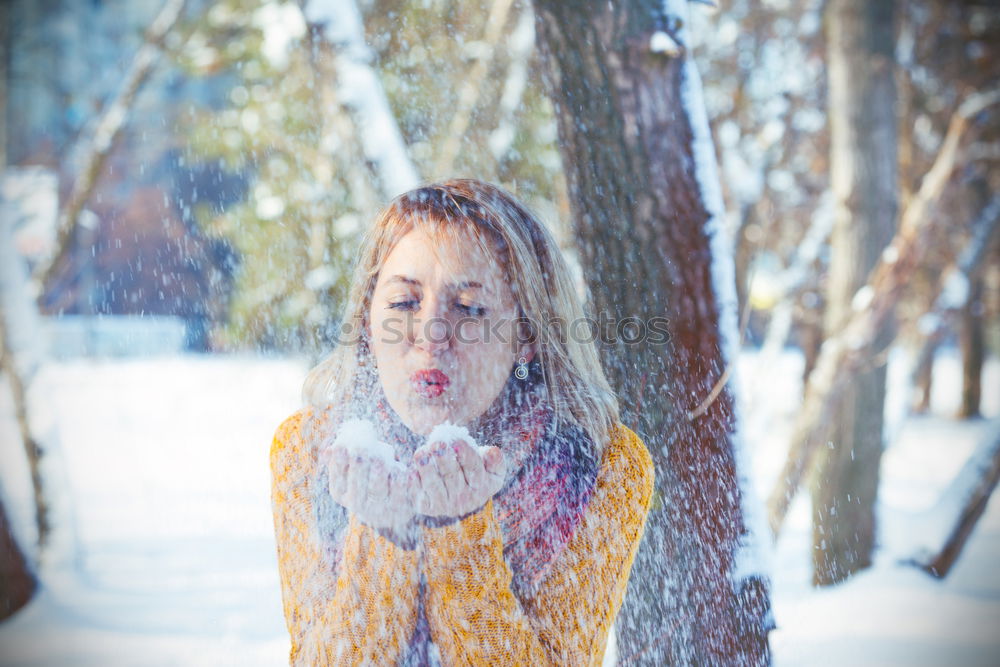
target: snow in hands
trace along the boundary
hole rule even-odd
[[[395,468],[405,470],[404,466],[396,460],[394,450],[389,444],[379,440],[375,427],[370,421],[363,419],[349,419],[342,423],[336,438],[332,444],[333,448],[342,448],[355,455],[366,455],[381,461],[390,469]]]
[[[374,424],[366,419],[348,419],[342,423],[331,447],[342,448],[353,454],[369,456],[381,460],[387,467],[405,470],[405,466],[396,460],[394,451],[391,445],[379,440]],[[439,442],[449,443],[459,440],[465,441],[484,457],[489,447],[479,446],[466,427],[446,421],[434,427],[427,437],[427,444]]]
[[[443,442],[448,443],[458,440],[464,440],[471,446],[477,450],[480,456],[484,456],[489,447],[479,446],[466,427],[456,425],[447,421],[438,425],[432,429],[427,438],[427,443]]]
[[[353,512],[370,525],[404,533],[415,513],[437,516],[460,516],[480,507],[499,490],[505,478],[505,466],[497,448],[478,446],[466,428],[447,422],[437,425],[428,436],[427,443],[416,451],[411,467],[396,460],[392,446],[379,440],[375,427],[369,420],[351,419],[343,423],[335,440],[321,455],[322,464],[330,466],[330,493],[334,501]],[[441,458],[448,449],[454,451],[454,456]]]

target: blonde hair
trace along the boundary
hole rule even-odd
[[[473,179],[454,179],[423,186],[395,198],[377,217],[361,241],[341,330],[358,332],[357,345],[340,344],[308,374],[303,387],[303,399],[308,405],[349,404],[357,395],[366,396],[371,389],[374,363],[367,340],[367,318],[379,273],[395,243],[416,225],[425,225],[439,238],[460,229],[469,230],[484,252],[502,267],[518,308],[523,334],[537,346],[528,380],[509,379],[507,384],[522,382],[539,384],[555,415],[557,429],[563,423],[575,424],[589,435],[598,454],[602,451],[619,419],[619,404],[605,377],[594,342],[574,340],[567,327],[585,317],[565,260],[550,233],[525,206],[499,187]]]

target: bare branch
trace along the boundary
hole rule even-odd
[[[133,60],[116,97],[104,107],[85,151],[83,162],[70,194],[58,216],[55,248],[49,261],[40,263],[34,275],[42,289],[51,280],[63,261],[71,252],[79,215],[92,193],[103,165],[117,137],[127,121],[128,115],[140,88],[147,79],[160,58],[165,37],[177,22],[183,11],[186,0],[166,0],[165,4],[146,32],[144,43]]]

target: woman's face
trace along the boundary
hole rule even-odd
[[[486,411],[501,391],[520,355],[530,360],[529,348],[518,348],[515,336],[517,311],[512,292],[499,266],[481,251],[470,232],[461,229],[441,247],[422,229],[411,229],[394,246],[379,273],[368,315],[370,341],[381,383],[389,403],[411,430],[425,436],[434,426],[446,420],[464,426]]]

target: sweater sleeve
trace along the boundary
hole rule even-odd
[[[316,451],[302,435],[307,412],[300,412],[285,421],[276,432],[271,449],[272,499],[279,569],[285,618],[291,637],[290,664],[314,667],[326,665],[394,664],[412,636],[416,623],[418,580],[416,552],[401,548],[352,516],[341,537],[339,560],[324,556],[313,498],[315,481]]]
[[[511,591],[512,572],[504,560],[502,538],[491,500],[478,512],[450,526],[424,529],[423,541],[427,589],[428,618],[433,638],[447,664],[598,665],[602,659],[609,630],[623,600],[629,574],[644,528],[653,489],[654,471],[650,456],[640,439],[630,430],[619,425],[604,456],[590,504],[574,534],[537,591],[521,600]]]

